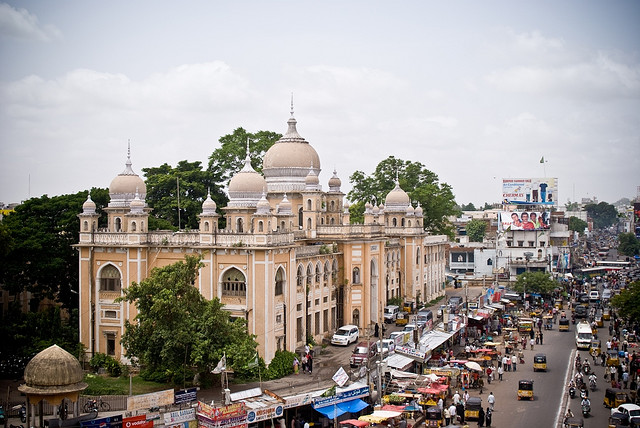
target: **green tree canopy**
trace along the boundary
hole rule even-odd
[[[470,242],[483,242],[486,231],[487,223],[484,221],[476,219],[471,219],[466,225],[465,230],[466,228],[466,233],[469,238]]]
[[[146,201],[153,210],[149,220],[149,229],[170,229],[177,230],[178,226],[184,229],[198,229],[198,216],[202,211],[202,204],[210,190],[212,198],[218,206],[225,206],[228,201],[227,196],[216,182],[212,173],[208,170],[203,170],[200,161],[190,162],[183,160],[174,168],[166,163],[158,167],[142,168],[146,178],[147,192]],[[178,202],[180,206],[180,219],[178,219]]]
[[[636,237],[634,233],[631,232],[627,233],[622,233],[618,235],[618,252],[624,255],[629,257],[640,254],[640,241]]]
[[[82,212],[82,205],[86,201],[88,192],[84,191],[74,194],[51,197],[44,196],[27,200],[4,218],[0,235],[0,281],[4,289],[12,293],[27,291],[33,293],[32,303],[35,309],[43,297],[58,301],[67,308],[77,308],[78,264],[78,255],[73,245],[78,242],[80,223],[77,215]],[[90,191],[98,213],[103,213],[103,207],[108,204],[109,199],[108,190],[95,188]],[[100,225],[107,224],[104,215],[100,220]]]
[[[567,201],[567,202],[565,205],[565,209],[568,211],[579,211],[580,206],[578,202],[571,202]]]
[[[586,228],[587,228],[588,224],[584,221],[577,217],[573,216],[572,215],[569,219],[569,224],[568,226],[571,231],[577,232],[581,235],[583,235]]]
[[[445,183],[440,183],[437,175],[426,169],[420,162],[404,161],[391,156],[378,164],[374,172],[368,176],[363,171],[356,171],[349,177],[353,188],[347,195],[349,200],[355,202],[350,206],[351,222],[356,223],[363,222],[364,207],[365,203],[374,200],[378,203],[383,203],[387,194],[395,188],[396,173],[401,188],[406,191],[412,201],[419,202],[423,209],[424,226],[427,231],[437,234],[443,234],[454,237],[454,228],[446,217],[461,214],[455,203],[451,187]]]
[[[611,304],[617,311],[620,316],[633,324],[636,324],[640,322],[640,305],[637,303],[640,302],[640,281],[636,281],[631,283],[617,295],[611,299]]]
[[[617,220],[617,216],[618,214],[614,206],[605,202],[601,202],[597,204],[589,204],[585,206],[585,209],[594,222],[594,227],[597,229],[601,229],[606,228],[614,224]]]
[[[550,276],[547,272],[537,271],[532,271],[530,272],[525,272],[517,276],[516,281],[513,287],[515,291],[520,292],[546,294],[550,294],[558,285]]]
[[[194,286],[199,270],[202,266],[201,257],[187,256],[184,261],[152,270],[151,275],[140,283],[133,283],[122,291],[124,296],[119,299],[136,305],[138,313],[133,323],[126,320],[122,342],[128,357],[138,360],[140,364],[153,371],[166,373],[179,374],[187,367],[196,367],[198,371],[208,373],[226,352],[228,365],[238,372],[246,371],[248,362],[256,353],[255,337],[247,333],[244,319],[232,321],[218,299],[206,300]]]
[[[470,202],[469,204],[464,204],[459,208],[463,211],[477,211],[477,209],[474,204]]]
[[[208,170],[212,175],[216,183],[221,187],[225,187],[234,174],[242,168],[247,154],[247,142],[249,139],[249,155],[252,166],[256,172],[262,172],[262,164],[264,155],[271,146],[282,137],[282,135],[271,131],[259,131],[255,133],[250,133],[241,127],[234,130],[232,134],[227,134],[219,139],[221,147],[215,150],[209,158]]]

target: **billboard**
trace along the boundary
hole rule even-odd
[[[557,206],[557,200],[558,190],[557,188],[558,178],[503,178],[502,189],[502,198],[503,204],[531,205],[552,206]]]
[[[499,227],[501,231],[526,230],[545,230],[550,229],[550,211],[544,211],[538,212],[536,211],[513,211],[509,212],[499,212]]]

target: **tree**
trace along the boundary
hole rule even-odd
[[[272,145],[280,139],[283,135],[269,131],[259,131],[255,133],[250,133],[241,127],[239,127],[231,134],[226,135],[220,138],[221,147],[215,150],[209,158],[208,170],[212,175],[216,183],[221,187],[227,186],[229,181],[233,176],[237,172],[243,167],[247,152],[247,141],[249,141],[249,155],[252,166],[256,172],[262,172],[262,161],[265,154]]]
[[[588,226],[588,224],[584,221],[577,217],[573,216],[572,215],[569,219],[569,224],[568,226],[571,231],[577,232],[581,235],[583,235],[585,230]]]
[[[567,211],[578,211],[580,210],[580,206],[578,202],[571,202],[567,201],[567,202],[565,205],[566,212]]]
[[[469,238],[470,242],[483,242],[485,233],[486,231],[487,223],[484,221],[476,219],[473,219],[466,224],[466,233]]]
[[[593,220],[595,229],[603,229],[608,227],[614,224],[617,220],[617,212],[614,206],[605,202],[601,202],[598,204],[589,204],[585,206],[585,209]]]
[[[347,195],[349,200],[355,202],[350,206],[351,222],[356,223],[363,221],[364,206],[366,202],[374,200],[378,203],[382,203],[389,192],[394,189],[397,175],[400,187],[407,192],[411,200],[420,203],[423,209],[424,228],[428,231],[437,234],[445,234],[452,238],[455,230],[446,217],[459,215],[460,211],[456,206],[451,187],[445,183],[440,183],[437,175],[427,169],[419,162],[404,161],[391,156],[378,164],[374,172],[369,177],[361,171],[356,171],[349,177],[353,188]]]
[[[33,311],[44,297],[57,301],[67,308],[77,308],[78,267],[78,255],[73,245],[79,242],[80,221],[77,216],[82,210],[82,205],[86,201],[88,192],[84,191],[75,194],[50,197],[44,196],[27,200],[4,218],[0,235],[0,282],[5,290],[12,294],[28,291],[32,293]],[[102,209],[109,201],[108,190],[95,188],[91,190],[91,198],[96,204],[97,213],[103,214],[99,221],[99,226],[107,223]]]
[[[640,321],[640,305],[637,304],[640,302],[640,281],[636,281],[631,283],[617,295],[611,299],[611,305],[618,310],[617,311],[620,316],[630,322],[631,325],[636,324]]]
[[[517,276],[516,281],[513,287],[515,291],[520,292],[545,294],[550,294],[558,285],[549,275],[548,273],[540,271],[533,271],[531,272],[525,272]]]
[[[470,202],[471,203],[464,205],[464,204],[459,208],[463,211],[477,211],[477,210],[474,204]]]
[[[149,229],[178,229],[178,227],[188,229],[198,229],[198,216],[202,211],[202,204],[210,191],[212,198],[218,206],[224,206],[229,200],[215,180],[211,171],[202,169],[201,161],[189,162],[184,160],[179,162],[174,169],[166,163],[158,167],[142,168],[146,178],[147,192],[146,201],[153,210],[149,219]],[[180,220],[178,216],[178,202],[180,209]]]
[[[123,291],[123,296],[117,300],[135,304],[137,312],[134,322],[126,321],[122,342],[128,357],[136,360],[152,372],[169,374],[176,380],[181,380],[187,368],[196,367],[198,371],[208,373],[225,352],[227,356],[227,365],[233,367],[236,372],[245,371],[249,359],[255,355],[257,344],[254,337],[247,333],[245,321],[241,319],[232,322],[218,299],[206,300],[194,286],[199,270],[203,265],[200,256],[186,256],[185,260],[160,268],[154,268],[149,277],[139,283],[133,283]]]
[[[618,235],[618,252],[626,256],[632,257],[632,256],[640,254],[640,242],[633,233],[622,233]]]

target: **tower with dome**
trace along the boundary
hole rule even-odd
[[[444,294],[446,237],[430,235],[423,230],[423,208],[413,206],[408,195],[397,183],[382,204],[367,202],[363,224],[350,224],[349,208],[336,170],[328,181],[328,191],[320,183],[321,162],[316,150],[299,133],[292,109],[285,134],[265,153],[261,175],[252,168],[248,153],[243,167],[231,179],[228,186],[229,204],[220,208],[226,220],[226,228],[218,229],[219,209],[209,195],[203,203],[197,230],[166,231],[148,230],[148,220],[151,210],[145,203],[146,187],[143,179],[134,172],[131,156],[128,151],[124,171],[115,177],[109,186],[110,202],[105,209],[108,217],[107,228],[99,229],[95,203],[90,198],[84,203],[80,218],[79,258],[80,262],[80,338],[90,356],[98,351],[126,361],[120,342],[125,322],[135,317],[135,306],[116,300],[130,283],[143,281],[153,269],[182,261],[187,254],[201,254],[203,265],[195,285],[206,299],[218,297],[232,317],[244,317],[247,321],[249,333],[256,335],[260,354],[268,363],[279,349],[293,351],[303,346],[310,335],[319,343],[344,323],[360,326],[362,338],[377,323],[381,323],[383,309],[388,299],[399,297],[406,301],[427,301]]]

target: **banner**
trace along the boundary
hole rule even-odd
[[[191,402],[196,400],[197,388],[188,388],[190,389],[176,391],[174,394],[174,404],[179,404]]]
[[[558,178],[503,178],[502,191],[502,196],[503,204],[532,205],[553,206],[557,206]]]
[[[318,397],[314,399],[313,407],[314,409],[323,407],[355,399],[369,396],[369,387],[367,386],[346,391],[338,392],[335,396],[327,397]]]
[[[176,424],[190,421],[196,419],[196,410],[192,408],[188,408],[190,409],[186,409],[170,412],[164,414],[164,419],[165,425]]]
[[[272,406],[248,411],[247,416],[247,423],[253,423],[258,422],[269,419],[282,417],[284,408],[283,409],[283,404],[278,403]]]
[[[546,211],[539,212],[527,211],[516,211],[506,212],[499,212],[499,230],[502,231],[525,230],[543,230],[550,229],[550,212]]]
[[[122,428],[153,428],[154,424],[153,420],[147,421],[145,413],[142,415],[124,418],[122,422]]]
[[[132,412],[132,411],[149,409],[155,407],[170,405],[174,403],[174,389],[169,389],[163,391],[127,397],[127,411]]]

